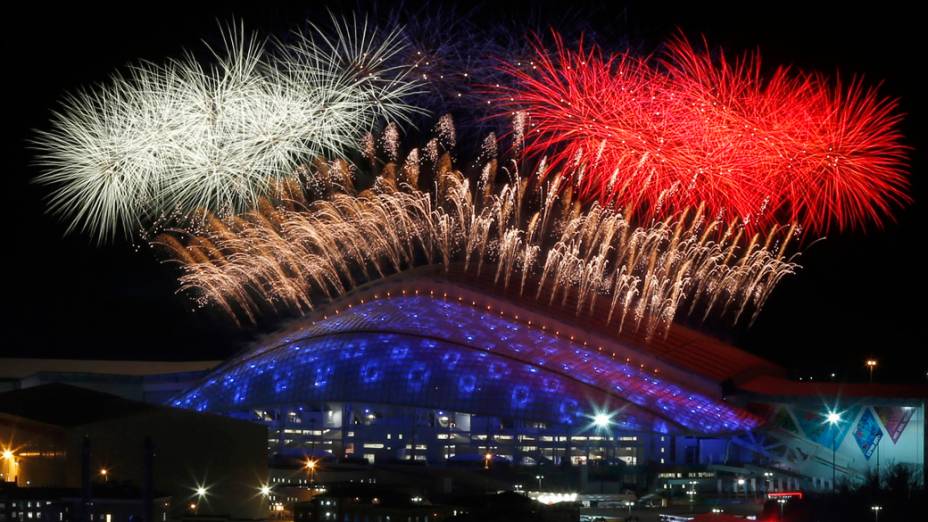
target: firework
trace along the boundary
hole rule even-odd
[[[528,113],[527,151],[540,155],[550,154],[551,167],[567,171],[583,199],[599,201],[603,206],[633,209],[645,219],[659,219],[703,203],[711,215],[725,216],[762,229],[776,222],[794,222],[813,232],[881,225],[895,205],[907,202],[906,148],[902,143],[895,101],[883,98],[857,81],[844,85],[819,75],[780,68],[765,76],[757,54],[733,60],[698,50],[685,38],[674,39],[660,58],[640,58],[627,53],[605,54],[596,47],[580,44],[576,50],[568,49],[555,34],[556,52],[551,53],[537,44],[536,68],[528,71],[512,64],[503,67],[518,85],[494,91],[508,118],[518,109]]]
[[[309,31],[297,34],[292,44],[278,44],[274,53],[266,51],[264,43],[236,28],[224,34],[225,49],[214,53],[214,64],[206,67],[191,57],[160,64],[141,63],[114,77],[105,85],[69,96],[52,118],[51,129],[37,137],[38,162],[45,170],[36,180],[54,186],[48,208],[69,221],[68,231],[78,229],[102,240],[172,213],[186,214],[202,208],[221,215],[249,209],[280,178],[289,176],[302,159],[341,154],[347,146],[353,146],[379,117],[401,120],[414,109],[403,100],[417,88],[403,68],[383,65],[402,48],[396,31],[381,35],[360,20],[342,21],[333,19],[333,35],[314,26]]]
[[[154,242],[169,249],[182,264],[181,289],[195,293],[201,305],[215,304],[237,317],[251,320],[266,306],[277,312],[310,310],[317,301],[331,299],[364,282],[422,265],[440,265],[448,275],[490,281],[501,290],[582,314],[592,314],[599,301],[609,308],[600,312],[617,330],[632,329],[650,336],[667,329],[682,308],[731,316],[736,321],[746,314],[755,315],[779,281],[798,267],[784,254],[795,230],[774,227],[764,236],[745,237],[742,225],[713,218],[700,206],[645,226],[637,226],[621,213],[594,203],[582,206],[560,187],[563,175],[544,185],[532,185],[513,162],[508,177],[497,171],[495,157],[482,166],[476,188],[464,173],[453,169],[448,151],[436,162],[422,161],[414,148],[400,171],[393,162],[385,165],[371,188],[351,195],[337,190],[314,202],[286,197],[264,202],[251,212],[224,219],[211,217],[208,230],[194,233],[176,231],[159,236]],[[344,180],[346,166],[340,164],[317,174]],[[433,179],[433,189],[426,191],[415,186],[413,179]],[[447,119],[436,129],[447,136],[454,129]],[[500,174],[509,179],[503,183],[494,182]]]

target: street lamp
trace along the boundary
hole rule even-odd
[[[538,490],[541,491],[542,489],[542,481],[544,478],[544,476],[542,475],[536,475],[535,477],[538,482]]]
[[[772,485],[772,481],[773,473],[771,472],[764,472],[763,475],[765,479],[765,488],[768,492],[772,489],[773,489]]]
[[[689,481],[688,483],[690,487],[686,492],[689,498],[690,510],[691,513],[694,512],[694,508],[695,496],[697,495],[696,486],[699,483],[696,481]]]
[[[787,498],[783,497],[777,499],[777,501],[779,505],[779,519],[781,520],[783,519],[784,511],[785,504],[787,503]]]
[[[841,421],[841,413],[834,411],[829,411],[826,416],[826,421],[831,427],[833,436],[832,445],[833,454],[832,465],[833,469],[832,492],[836,493],[836,458],[837,436],[837,426]]]
[[[882,506],[878,505],[875,505],[871,506],[871,509],[874,513],[874,518],[875,522],[878,522],[879,516],[880,511],[883,509]]]
[[[869,380],[871,384],[873,381],[873,373],[878,364],[878,361],[874,359],[868,359],[865,363],[868,369],[869,375]]]
[[[209,489],[206,485],[202,484],[198,484],[193,488],[194,494],[194,498],[191,499],[190,506],[190,510],[195,513],[198,512],[199,507],[201,502],[205,500],[209,493]]]
[[[0,455],[5,463],[5,471],[4,466],[0,466],[0,476],[9,476],[6,478],[1,479],[3,480],[16,481],[18,473],[17,468],[18,464],[13,450],[5,447]]]
[[[259,487],[260,494],[264,497],[269,497],[272,491],[271,485],[265,484]]]
[[[310,482],[313,483],[315,482],[315,470],[317,465],[317,461],[310,458],[306,460],[305,467],[309,471],[310,475]]]
[[[105,467],[100,469],[100,474],[104,482],[108,482],[108,478],[109,470]]]

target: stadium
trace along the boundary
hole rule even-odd
[[[362,461],[375,464],[422,460],[430,465],[530,466],[603,464],[625,466],[657,488],[692,487],[694,477],[720,492],[752,492],[795,489],[830,491],[837,483],[862,481],[880,466],[904,465],[920,478],[924,472],[924,398],[916,387],[880,385],[795,382],[779,366],[675,323],[664,337],[649,340],[606,330],[600,317],[575,317],[568,305],[547,307],[502,291],[477,278],[457,278],[430,267],[423,267],[362,286],[225,362],[191,389],[172,400],[174,406],[262,422],[268,426],[270,454],[279,456]]]

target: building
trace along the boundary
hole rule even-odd
[[[684,502],[696,495],[752,497],[773,491],[830,491],[838,482],[862,482],[868,475],[900,464],[924,479],[926,386],[795,382],[784,368],[678,324],[665,335],[647,339],[626,330],[620,334],[601,317],[575,314],[570,302],[548,306],[480,280],[449,277],[427,266],[365,285],[220,363],[78,363],[29,360],[0,365],[0,385],[24,391],[37,384],[56,380],[158,404],[169,396],[172,407],[247,421],[227,426],[231,431],[261,423],[268,430],[262,440],[270,456],[267,502],[273,515],[324,490],[323,484],[351,482],[395,486],[422,476],[421,490],[448,492],[463,486],[484,487],[487,476],[475,477],[473,470],[496,470],[493,488],[581,492],[589,499],[649,491]],[[203,445],[198,451],[214,454],[227,450]],[[428,474],[407,469],[413,463],[427,466]],[[609,303],[595,304],[604,316]],[[196,431],[190,439],[211,437]]]
[[[32,387],[50,383],[68,384],[116,395],[132,400],[159,404],[163,404],[171,397],[185,390],[194,384],[209,371],[216,367],[222,361],[199,361],[183,362],[50,359],[6,358],[0,360],[0,392]]]
[[[789,380],[781,367],[675,323],[666,336],[647,339],[627,331],[619,335],[601,319],[577,316],[566,303],[549,307],[481,282],[452,280],[433,270],[420,268],[364,286],[233,357],[171,402],[174,406],[264,423],[268,428],[268,448],[272,454],[362,460],[377,464],[414,460],[448,466],[471,463],[493,465],[500,461],[519,466],[602,463],[629,467],[649,476],[656,489],[708,488],[718,494],[745,495],[792,488],[828,491],[841,481],[861,481],[869,473],[898,463],[924,475],[926,386],[804,384]],[[608,304],[597,303],[597,310],[608,310]]]
[[[250,520],[266,519],[268,508],[260,489],[268,481],[265,427],[254,423],[131,400],[93,390],[61,384],[48,384],[0,394],[0,443],[3,451],[0,468],[7,495],[0,497],[11,513],[25,513],[26,521],[39,512],[28,505],[47,501],[49,506],[71,506],[72,519],[111,522],[150,520],[160,513],[159,520],[177,520],[192,514],[223,519]],[[87,505],[87,513],[74,509]],[[120,510],[114,507],[121,498]]]
[[[80,520],[84,501],[82,489],[75,488],[19,487],[11,482],[0,483],[0,522],[10,522],[14,521],[57,522]],[[121,485],[108,484],[96,486],[92,499],[93,504],[92,513],[103,522],[137,519],[137,514],[144,511],[145,498],[138,489]],[[171,506],[169,497],[152,498],[152,521],[166,521]]]

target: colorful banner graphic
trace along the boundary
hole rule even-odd
[[[853,435],[855,440],[866,458],[869,460],[883,436],[883,432],[876,418],[869,408],[860,417]]]
[[[897,443],[912,417],[916,408],[906,407],[884,406],[876,406],[874,409],[888,432],[893,444]]]

